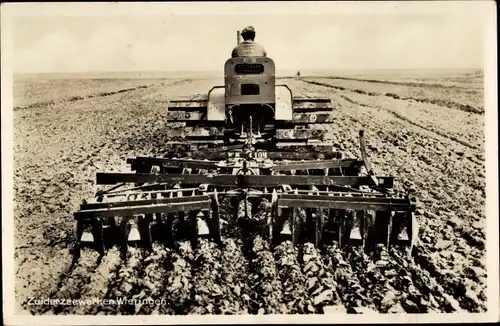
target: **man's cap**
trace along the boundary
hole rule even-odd
[[[241,34],[243,34],[251,32],[255,32],[255,28],[252,26],[248,26],[246,27],[242,30]]]

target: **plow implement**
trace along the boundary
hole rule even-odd
[[[378,245],[401,245],[411,247],[419,231],[415,215],[417,203],[411,196],[394,192],[394,177],[376,175],[368,159],[363,132],[359,134],[360,158],[344,157],[325,136],[334,123],[332,102],[330,98],[295,96],[287,85],[276,85],[275,62],[269,57],[237,57],[226,60],[224,67],[224,86],[213,86],[208,93],[169,101],[166,110],[166,129],[169,141],[162,157],[129,157],[130,173],[97,173],[97,191],[95,197],[83,203],[74,214],[78,255],[82,246],[90,245],[102,254],[111,246],[119,245],[125,254],[128,246],[137,245],[150,249],[155,241],[173,247],[180,241],[189,240],[194,248],[201,238],[209,238],[220,245],[222,237],[241,237],[247,244],[258,235],[274,246],[288,240],[295,245],[310,243],[322,248],[331,244],[361,246],[368,250]]]
[[[238,228],[247,240],[260,234],[274,246],[286,240],[298,245],[309,242],[321,248],[332,243],[362,246],[368,250],[379,244],[387,246],[398,245],[412,247],[417,235],[418,229],[415,213],[418,203],[412,196],[394,193],[393,188],[394,178],[374,175],[366,154],[364,137],[361,131],[360,136],[361,159],[342,158],[342,154],[324,146],[305,151],[271,150],[260,149],[250,143],[194,150],[180,148],[163,158],[139,157],[128,159],[131,169],[131,173],[97,173],[96,182],[99,188],[94,198],[81,204],[79,210],[74,213],[78,256],[81,246],[90,246],[102,254],[111,246],[119,245],[125,253],[128,246],[135,244],[150,250],[155,241],[173,248],[178,241],[188,239],[195,247],[200,238],[209,238],[220,245],[222,236],[228,236]]]

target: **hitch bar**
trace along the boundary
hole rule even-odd
[[[214,170],[221,166],[218,162],[214,162],[201,160],[185,159],[172,159],[164,158],[142,157],[135,158],[131,158],[127,159],[127,163],[130,164],[133,171],[138,171],[141,166],[151,166],[155,165],[174,168],[188,168]],[[359,160],[349,159],[341,160],[336,159],[332,160],[316,160],[280,163],[271,165],[270,168],[273,171],[301,170],[312,169],[339,168],[345,168],[358,167],[363,165],[363,161]]]
[[[355,187],[364,185],[371,186],[375,186],[373,178],[376,178],[379,188],[393,188],[393,177],[347,176],[312,176],[308,175],[304,176],[275,175],[200,175],[178,174],[161,174],[139,173],[97,173],[95,182],[99,185],[111,185],[119,183],[136,183],[143,184],[147,183],[184,184],[206,184],[218,186],[237,186],[242,188],[255,187],[276,186],[284,184],[293,185],[313,185],[336,186],[350,186]]]
[[[201,196],[180,197],[176,198],[154,199],[116,202],[83,204],[80,211],[74,213],[75,220],[102,217],[133,216],[131,215],[146,214],[163,213],[209,209],[211,206],[210,196],[206,195],[199,195]]]
[[[416,199],[412,198],[397,198],[374,196],[375,197],[361,196],[352,197],[336,195],[331,194],[326,196],[310,195],[303,195],[283,194],[278,196],[278,207],[291,207],[314,208],[346,209],[361,210],[390,211],[415,211],[417,204]]]

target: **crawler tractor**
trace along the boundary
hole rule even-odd
[[[415,213],[417,206],[416,199],[406,194],[398,194],[393,189],[393,177],[375,175],[368,159],[363,131],[359,135],[360,158],[347,158],[326,138],[328,128],[335,128],[332,112],[334,108],[329,98],[296,96],[287,85],[278,83],[275,73],[275,63],[270,57],[237,57],[228,59],[224,66],[224,85],[214,87],[205,95],[192,98],[171,100],[165,111],[166,125],[175,135],[169,144],[169,152],[162,157],[137,157],[128,159],[131,169],[131,173],[98,173],[96,182],[99,188],[94,198],[83,202],[74,216],[76,224],[77,257],[82,245],[90,245],[102,254],[111,246],[119,244],[125,253],[128,245],[139,245],[151,250],[154,240],[171,247],[181,240],[189,239],[194,247],[202,237],[208,238],[220,244],[222,235],[237,235],[250,239],[258,234],[266,238],[274,246],[287,239],[296,244],[308,242],[320,247],[336,242],[340,245],[360,245],[369,250],[377,245],[403,245],[412,248],[418,229]]]

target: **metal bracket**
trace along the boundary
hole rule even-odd
[[[369,175],[377,187],[378,185],[379,187],[379,181],[374,172],[368,159],[368,156],[366,150],[366,145],[364,137],[364,131],[362,128],[359,132],[360,146],[360,148],[362,159],[367,170],[368,175]]]

